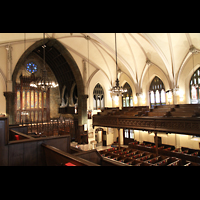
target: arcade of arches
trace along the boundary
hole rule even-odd
[[[49,78],[58,82],[59,87],[46,92],[30,88],[29,84],[32,79],[40,76],[43,60],[42,48],[43,40],[43,33],[26,33],[26,44],[24,44],[24,33],[0,33],[0,115],[8,114],[10,124],[19,123],[29,121],[45,121],[62,116],[66,117],[77,118],[79,126],[84,126],[89,133],[94,133],[88,138],[88,142],[95,140],[95,130],[92,125],[92,116],[96,114],[106,107],[117,107],[122,108],[140,106],[148,106],[152,108],[158,105],[185,104],[200,104],[200,33],[117,33],[118,59],[118,76],[120,83],[128,91],[121,97],[111,97],[109,90],[115,83],[116,75],[115,59],[114,33],[46,33],[46,66]],[[167,135],[160,134],[160,136],[165,143],[174,145],[176,140],[178,146],[184,145],[191,148],[199,148],[199,138],[190,136],[173,134]],[[120,134],[132,137],[140,141],[149,141],[153,140],[151,134],[145,133],[139,135],[136,129],[134,134],[130,129],[124,133],[122,129]],[[113,128],[103,128],[107,133],[107,144],[110,145],[117,139],[117,130]],[[77,111],[67,113],[69,107],[73,108]],[[124,144],[123,138],[120,142]]]

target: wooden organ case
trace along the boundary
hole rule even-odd
[[[49,88],[47,91],[42,91],[41,89],[35,88],[30,86],[30,83],[36,79],[33,73],[32,75],[28,77],[26,76],[20,76],[20,83],[15,85],[15,122],[19,124],[19,123],[36,122],[43,122],[50,121],[50,92]]]

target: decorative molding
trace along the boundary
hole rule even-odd
[[[124,118],[120,117],[120,118],[112,116],[107,117],[105,116],[101,116],[95,115],[97,116],[93,116],[93,126],[111,127],[114,128],[129,128],[138,130],[153,131],[151,130],[162,132],[166,132],[184,134],[190,135],[194,134],[196,135],[200,135],[200,119],[196,118],[187,118],[183,119],[179,118],[169,118],[171,117],[163,118],[152,117],[146,118],[138,117],[128,118]]]

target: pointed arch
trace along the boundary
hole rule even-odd
[[[153,107],[157,105],[165,105],[166,103],[165,90],[165,86],[162,80],[157,76],[155,76],[153,80],[151,82],[149,89],[150,107]]]
[[[133,94],[132,89],[128,82],[127,82],[123,85],[123,89],[125,89],[128,91],[124,93],[122,97],[122,107],[133,107]]]
[[[93,109],[96,110],[100,110],[104,108],[105,106],[105,100],[104,91],[102,87],[99,83],[97,83],[93,91]]]
[[[86,123],[87,115],[87,105],[85,101],[87,101],[87,98],[85,98],[84,93],[84,86],[82,77],[78,66],[74,59],[68,50],[57,40],[53,38],[48,38],[46,39],[37,41],[26,50],[22,55],[18,61],[13,72],[12,78],[13,84],[13,92],[15,87],[15,82],[17,75],[18,72],[20,68],[24,63],[26,59],[29,55],[31,53],[36,49],[42,46],[44,43],[49,45],[50,47],[54,47],[60,54],[65,60],[67,64],[68,64],[76,82],[77,86],[78,99],[80,99],[78,106],[78,117],[79,125]],[[66,74],[66,69],[65,71],[64,67],[60,67],[56,72],[57,72],[57,77],[55,78],[59,79],[59,77],[63,77],[63,74]],[[48,66],[54,71],[51,67],[50,65]]]

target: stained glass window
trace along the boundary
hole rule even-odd
[[[42,108],[42,92],[40,90],[39,95],[39,108]]]
[[[105,108],[104,107],[104,92],[102,86],[98,83],[95,87],[93,91],[93,100],[94,104],[93,102],[94,106],[93,104],[94,110]]]
[[[49,109],[49,91],[45,92],[40,90],[40,89],[30,87],[28,83],[29,79],[26,77],[21,76],[20,79],[20,84],[16,83],[16,94],[15,92],[16,106],[15,111],[16,115],[15,120],[16,123],[22,123],[22,119],[24,124],[25,123],[33,121],[31,122],[37,122],[38,120],[43,121],[41,120],[45,121],[49,120],[50,114]],[[32,80],[32,76],[30,76],[30,83]],[[102,106],[102,101],[101,104]]]
[[[165,103],[166,101],[165,97],[165,93],[164,89],[162,89],[161,94],[161,103]]]
[[[130,107],[133,107],[133,97],[131,95],[130,100]]]
[[[46,109],[46,92],[43,93],[44,106]]]
[[[125,129],[125,138],[129,138],[129,136],[128,129]]]
[[[21,105],[20,100],[21,99],[20,96],[20,91],[18,89],[17,94],[17,110],[19,110],[21,106],[19,105]]]
[[[154,104],[155,103],[154,92],[152,90],[150,93],[151,97],[150,95],[150,100],[151,104]]]
[[[132,129],[130,129],[130,138],[133,139],[134,139],[134,130]]]
[[[160,103],[160,94],[158,90],[156,90],[156,103]]]
[[[23,90],[22,95],[22,110],[25,110],[25,90]]]
[[[126,107],[126,97],[123,97],[123,107]]]
[[[200,68],[198,68],[194,73],[191,78],[190,81],[190,100],[192,104],[195,104],[200,103]]]
[[[149,91],[150,89],[150,106],[153,107],[155,106],[153,105],[164,105],[166,104],[165,93],[165,87],[163,83],[159,77],[155,76],[151,83],[150,87]]]
[[[26,69],[29,73],[33,73],[37,72],[37,65],[33,62],[29,62],[28,64],[27,62]]]
[[[132,107],[133,105],[132,90],[130,85],[126,82],[123,87],[123,89],[126,89],[127,91],[128,92],[124,93],[122,98],[123,102],[123,107]]]
[[[193,85],[191,91],[192,100],[197,100],[197,90]]]
[[[30,91],[28,90],[26,94],[27,94],[26,103],[26,108],[29,109],[30,109]]]
[[[38,93],[39,92],[35,91],[35,108],[38,108]]]
[[[34,108],[34,91],[32,89],[31,94],[31,108]]]
[[[127,96],[126,99],[126,104],[128,108],[129,106],[129,96]]]

